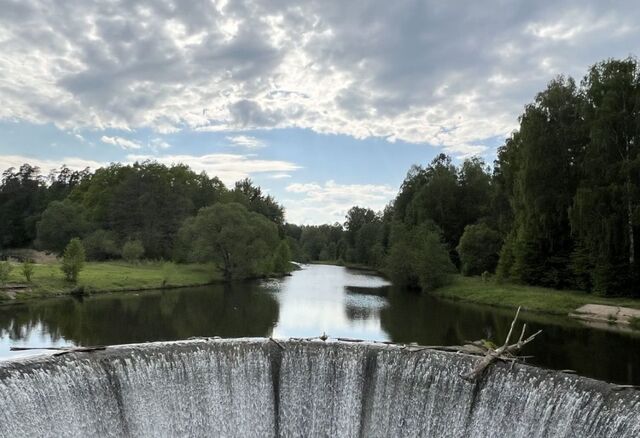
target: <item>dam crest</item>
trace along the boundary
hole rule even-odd
[[[469,383],[459,376],[472,369],[478,357],[427,349],[415,349],[378,343],[307,340],[272,340],[260,338],[238,339],[207,339],[114,346],[90,353],[72,353],[59,357],[43,356],[0,362],[0,436],[194,436],[283,437],[306,436],[382,437],[389,436],[458,437],[508,436],[513,437],[640,437],[640,390],[618,387],[603,382],[526,365],[498,363],[491,367],[480,382]]]

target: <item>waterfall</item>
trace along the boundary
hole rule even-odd
[[[431,350],[414,351],[394,345],[321,341],[246,339],[231,340],[213,339],[117,346],[90,353],[71,354],[55,358],[47,356],[0,362],[0,436],[236,436],[240,437],[297,436],[375,436],[475,437],[498,436],[523,437],[640,437],[640,392],[585,378],[523,365],[495,364],[479,384],[470,384],[458,376],[472,368],[475,357]]]

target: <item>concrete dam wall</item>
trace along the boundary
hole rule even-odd
[[[291,437],[306,436],[355,437],[419,436],[430,437],[640,437],[640,390],[618,388],[603,382],[524,365],[495,364],[478,384],[466,382],[459,375],[470,370],[478,359],[470,356],[426,349],[418,351],[394,345],[313,340],[215,339],[116,346],[90,353],[73,353],[58,357],[47,356],[0,362],[0,436],[184,436]]]

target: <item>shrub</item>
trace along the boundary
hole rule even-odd
[[[34,270],[34,264],[32,260],[28,259],[26,259],[22,264],[22,273],[24,277],[27,282],[31,282]]]
[[[284,274],[290,271],[291,252],[286,240],[282,240],[278,245],[274,254],[273,267],[273,271],[276,273]]]
[[[122,256],[124,260],[130,263],[136,262],[140,260],[144,254],[145,250],[143,245],[141,241],[137,240],[133,240],[125,243],[122,249]]]
[[[418,288],[424,291],[432,290],[449,283],[455,268],[451,261],[447,250],[442,242],[440,230],[431,224],[425,224],[411,228],[401,224],[396,224],[392,232],[392,244],[386,262],[386,272],[396,284],[412,288]]]
[[[499,233],[491,229],[485,224],[481,223],[476,225],[467,225],[460,239],[457,249],[460,258],[462,274],[467,275],[479,275],[486,271],[489,272],[494,272],[498,262],[500,249],[502,244],[502,240]]]
[[[8,282],[10,274],[12,270],[12,265],[7,261],[3,261],[1,262],[0,263],[0,284],[5,284]]]
[[[77,282],[79,274],[84,266],[85,260],[85,253],[84,248],[80,239],[74,238],[69,243],[64,250],[61,268],[67,281],[73,282]]]
[[[87,259],[100,261],[110,259],[117,258],[120,254],[116,241],[117,240],[113,232],[105,230],[99,229],[85,237],[82,242],[85,249]]]

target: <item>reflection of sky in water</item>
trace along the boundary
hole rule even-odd
[[[19,339],[12,339],[6,331],[0,329],[0,360],[10,357],[13,358],[31,356],[45,353],[45,350],[20,351],[16,352],[9,351],[11,347],[40,347],[44,346],[51,347],[71,346],[75,344],[64,339],[53,339],[44,325],[39,322],[29,327],[20,327],[20,334]]]
[[[388,335],[381,329],[379,312],[388,303],[384,297],[348,292],[347,287],[375,289],[390,285],[383,279],[363,271],[346,270],[338,266],[316,266],[308,267],[281,282],[272,282],[269,286],[280,303],[279,318],[273,332],[274,337],[298,337],[317,336],[325,333],[333,337],[348,337],[379,340],[388,340]]]

